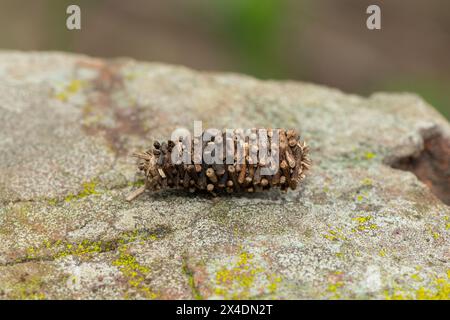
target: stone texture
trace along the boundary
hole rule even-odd
[[[196,72],[182,67],[120,59],[107,61],[84,56],[58,53],[0,52],[0,298],[73,299],[211,299],[215,298],[318,299],[450,298],[450,209],[447,204],[450,184],[448,167],[450,126],[437,112],[416,95],[378,93],[366,98],[307,83],[263,81],[240,75]],[[137,187],[135,160],[129,157],[131,151],[146,149],[154,139],[166,139],[175,127],[192,128],[193,120],[203,120],[204,128],[269,127],[297,128],[311,146],[312,170],[299,190],[286,193],[276,191],[248,196],[226,196],[219,198],[168,191],[145,195],[130,203],[124,200],[126,194]],[[393,168],[413,170],[421,180],[411,172]]]

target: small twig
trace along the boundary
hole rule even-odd
[[[131,192],[126,198],[127,201],[131,201],[138,197],[139,196],[143,193],[144,193],[146,188],[145,186],[141,186],[141,187]]]

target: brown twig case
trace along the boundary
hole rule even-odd
[[[183,144],[177,144],[170,140],[166,143],[154,142],[153,148],[143,153],[135,152],[133,156],[139,158],[138,169],[145,174],[145,184],[127,196],[129,202],[141,194],[147,189],[153,191],[169,188],[184,189],[194,192],[204,190],[216,196],[220,192],[234,193],[245,192],[257,192],[276,187],[286,190],[290,188],[294,190],[305,177],[306,171],[310,168],[309,149],[305,142],[301,142],[298,133],[294,130],[273,129],[261,130],[254,129],[248,137],[243,136],[243,130],[235,129],[231,138],[223,133],[211,141],[203,141],[202,137],[194,138],[191,142],[190,163],[172,163],[172,152],[183,152]],[[262,175],[262,168],[273,165],[261,151],[257,162],[251,155],[258,154],[258,144],[252,144],[250,140],[258,139],[262,131],[265,136],[272,156],[277,155],[278,162],[272,175]],[[224,148],[221,157],[222,163],[206,164],[203,157],[200,161],[194,151],[194,145],[202,143],[205,156],[212,148],[206,148],[212,144],[223,144]],[[274,144],[272,139],[276,130],[278,134],[278,144]],[[225,157],[233,159],[232,164],[226,164]],[[243,152],[237,153],[240,142]],[[229,142],[234,148],[225,148]],[[242,140],[235,137],[242,137]]]

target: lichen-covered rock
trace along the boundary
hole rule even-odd
[[[202,73],[179,67],[125,60],[101,60],[79,55],[43,53],[0,52],[0,298],[75,299],[179,299],[242,298],[284,299],[375,298],[450,298],[450,221],[449,194],[450,125],[437,113],[416,95],[379,93],[366,98],[311,84],[290,82],[260,81],[242,75]],[[153,139],[167,139],[174,128],[182,126],[192,128],[193,120],[202,120],[204,127],[228,128],[267,127],[296,128],[311,147],[312,171],[298,190],[283,193],[276,190],[259,194],[212,197],[169,191],[147,193],[131,203],[125,201],[126,194],[139,187],[131,152],[149,147]]]

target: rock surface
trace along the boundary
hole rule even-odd
[[[378,93],[366,98],[307,83],[263,81],[240,75],[196,72],[182,67],[120,59],[107,61],[79,55],[44,53],[0,52],[0,297],[34,299],[212,299],[216,298],[317,299],[450,298],[450,221],[449,192],[450,126],[437,112],[415,95]],[[166,139],[175,127],[192,128],[193,120],[202,120],[204,128],[269,127],[297,128],[310,145],[313,168],[299,190],[282,193],[277,191],[249,196],[224,196],[219,199],[170,191],[144,195],[131,203],[124,201],[124,196],[137,187],[135,160],[129,157],[132,151],[146,149],[154,139]]]

